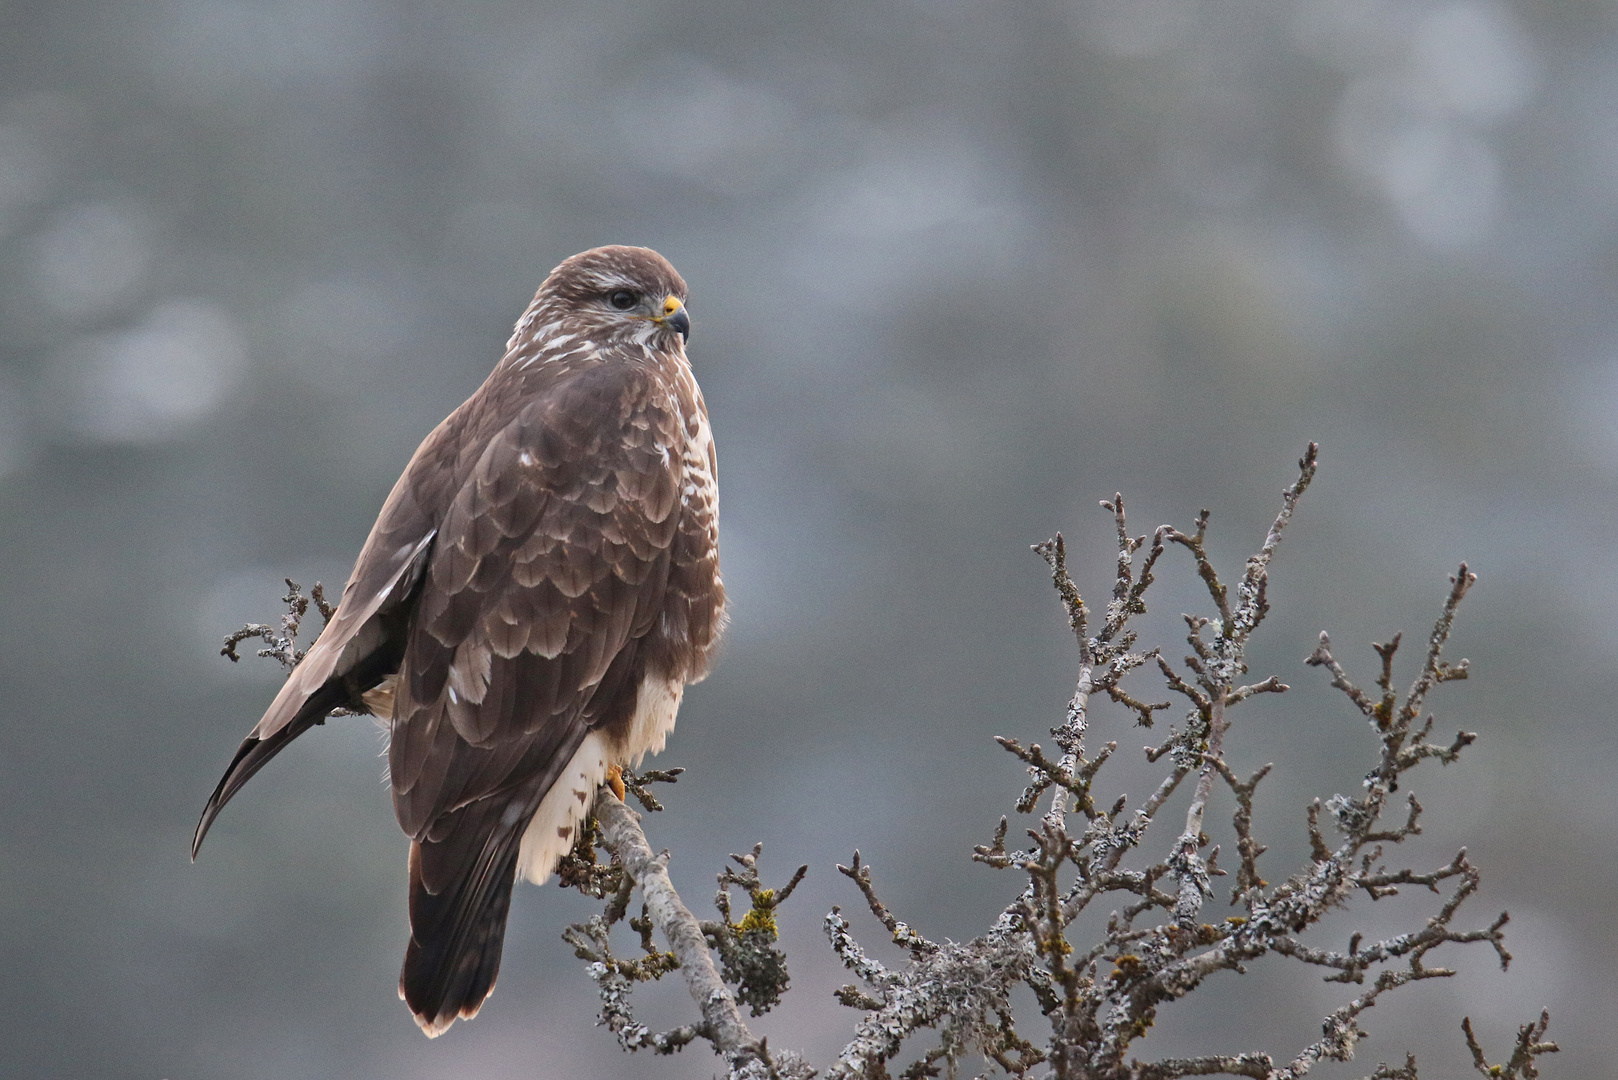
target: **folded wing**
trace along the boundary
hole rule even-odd
[[[351,574],[332,619],[281,688],[265,714],[243,742],[206,805],[193,837],[192,856],[194,860],[208,831],[224,806],[259,769],[295,738],[324,719],[333,709],[359,703],[361,696],[399,668],[412,615],[436,537],[437,506],[452,480],[454,437],[465,419],[459,409],[423,442],[389,496]]]
[[[627,723],[648,670],[666,667],[660,625],[669,593],[670,558],[679,532],[683,422],[671,389],[641,366],[608,362],[572,373],[533,399],[492,438],[447,509],[431,552],[397,684],[389,759],[396,814],[413,841],[410,864],[411,938],[399,989],[429,1035],[476,1011],[494,984],[521,838],[540,802],[562,774],[589,732]]]

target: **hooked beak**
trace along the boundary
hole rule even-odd
[[[683,341],[689,338],[690,322],[689,317],[681,301],[676,297],[671,295],[666,298],[663,308],[663,314],[651,320],[658,325],[665,325],[679,333]]]

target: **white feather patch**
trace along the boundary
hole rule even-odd
[[[544,884],[554,870],[559,859],[571,849],[576,839],[576,830],[588,811],[596,790],[605,778],[607,763],[607,743],[602,733],[593,730],[586,737],[561,775],[544,798],[520,841],[518,875],[536,884]]]
[[[625,741],[611,745],[601,730],[589,733],[551,790],[546,794],[520,841],[518,875],[536,884],[544,884],[577,839],[577,830],[591,806],[597,789],[605,779],[608,763],[637,767],[646,755],[661,752],[672,729],[683,694],[683,684],[660,678],[648,678],[642,683]]]
[[[637,696],[636,709],[624,744],[617,748],[619,763],[637,769],[647,754],[658,754],[665,748],[667,738],[674,726],[679,706],[683,697],[684,684],[660,678],[649,677],[642,683]]]

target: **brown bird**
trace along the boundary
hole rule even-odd
[[[686,356],[686,283],[665,259],[647,248],[603,247],[568,258],[545,279],[486,382],[423,441],[394,487],[358,557],[334,616],[238,751],[203,812],[193,843],[193,858],[222,806],[275,754],[338,707],[368,711],[388,722],[390,779],[397,819],[409,838],[409,941],[398,990],[429,1037],[478,1012],[498,973],[511,890],[518,875],[542,884],[571,846],[599,785],[663,747],[686,686],[706,676],[723,625],[725,601],[718,563],[716,461],[705,403]]]

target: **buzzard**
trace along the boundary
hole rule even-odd
[[[518,876],[542,884],[571,845],[600,784],[664,746],[686,685],[706,676],[724,621],[724,591],[718,565],[716,460],[706,407],[683,348],[689,329],[684,280],[664,258],[649,249],[615,246],[575,254],[546,277],[484,385],[425,438],[384,503],[329,623],[239,749],[204,809],[193,843],[193,858],[223,805],[282,748],[340,706],[371,713],[387,723],[389,772],[396,817],[409,839],[409,939],[398,990],[429,1037],[478,1011],[496,982],[511,891]]]

